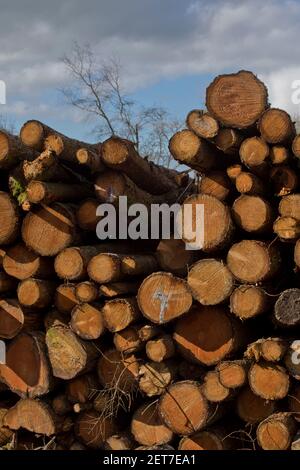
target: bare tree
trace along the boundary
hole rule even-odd
[[[143,107],[137,104],[126,91],[121,80],[122,72],[122,67],[119,61],[115,59],[104,61],[97,60],[89,45],[82,47],[76,43],[70,56],[64,56],[63,61],[71,77],[71,84],[62,91],[67,102],[84,112],[95,124],[94,133],[101,139],[107,138],[112,135],[118,135],[133,141],[138,151],[157,163],[169,165],[171,161],[168,150],[168,141],[170,137],[180,126],[179,122],[172,118],[166,110],[160,107]]]
[[[3,130],[13,134],[17,131],[16,130],[15,122],[6,115],[2,114],[0,114],[0,130]]]

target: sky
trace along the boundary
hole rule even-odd
[[[86,116],[65,103],[59,89],[70,84],[70,78],[61,59],[70,53],[76,40],[81,45],[89,43],[99,61],[116,56],[121,62],[125,87],[135,100],[144,105],[162,105],[175,117],[183,119],[190,109],[203,107],[205,100],[205,89],[216,75],[245,69],[252,70],[268,85],[271,105],[285,108],[294,115],[300,114],[300,105],[292,103],[292,85],[295,80],[300,80],[299,42],[300,0],[178,0],[53,0],[49,1],[41,0],[0,0],[0,79],[6,83],[6,105],[0,103],[0,113],[16,124],[17,128],[28,119],[38,119],[66,134],[84,140],[96,140],[91,134],[94,124],[85,120]]]

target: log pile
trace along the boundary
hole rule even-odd
[[[266,86],[249,71],[219,76],[206,89],[206,111],[195,109],[188,113],[186,127],[170,139],[169,150],[174,159],[188,169],[182,173],[156,165],[141,157],[130,141],[114,136],[99,144],[90,144],[71,139],[37,121],[29,121],[23,125],[19,137],[0,132],[0,339],[6,345],[6,360],[0,367],[0,447],[17,449],[108,450],[146,449],[213,450],[241,449],[286,450],[299,448],[300,396],[300,346],[297,341],[300,322],[300,188],[299,173],[300,141],[291,118],[285,111],[269,106]],[[101,218],[96,208],[102,203],[110,203],[117,208],[120,196],[127,196],[129,204],[142,203],[149,209],[154,204],[202,205],[204,212],[203,243],[194,250],[186,249],[187,234],[182,230],[182,239],[132,240],[119,239],[102,241],[96,236],[96,227]]]

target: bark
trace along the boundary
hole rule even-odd
[[[137,297],[140,310],[145,317],[153,323],[164,324],[188,312],[192,304],[192,297],[190,293],[186,282],[183,280],[174,276],[170,273],[158,272],[147,277],[140,286]]]
[[[268,105],[268,94],[265,86],[255,75],[250,72],[242,70],[235,74],[219,75],[209,86],[206,91],[206,107],[211,114],[226,127],[242,128],[247,128],[255,124]]]
[[[92,195],[91,189],[80,184],[72,184],[54,183],[35,181],[31,181],[28,186],[26,190],[29,202],[37,204],[50,204],[54,202],[63,202],[67,201],[70,202],[77,201]]]
[[[5,272],[0,271],[0,295],[4,294],[8,295],[7,294],[12,292],[16,290],[17,284],[17,280],[10,276]]]

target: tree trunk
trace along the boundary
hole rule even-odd
[[[273,194],[280,197],[285,196],[296,191],[299,183],[299,179],[297,173],[291,168],[287,166],[281,165],[275,167],[271,169],[270,176],[270,182],[272,189]]]
[[[242,320],[244,320],[255,317],[264,313],[266,313],[272,304],[271,299],[267,294],[261,287],[253,285],[248,285],[244,284],[236,288],[232,293],[230,299],[230,311]]]
[[[82,340],[73,333],[71,329],[63,325],[56,325],[47,330],[46,336],[46,342],[49,356],[54,376],[66,380],[71,379],[82,373],[87,372],[92,369],[95,364],[95,360],[99,356],[99,352],[94,343],[85,341]]]
[[[184,223],[184,210],[185,206],[191,206],[192,223],[185,224],[181,225],[180,216],[177,225],[178,232],[183,234],[182,239],[187,243],[194,242],[193,249],[200,249],[203,251],[208,253],[222,249],[228,244],[232,237],[234,229],[229,208],[215,197],[206,195],[193,195],[184,200],[182,209],[183,221]],[[201,239],[198,244],[194,233],[191,234],[191,225],[194,229],[195,225],[198,230],[204,230],[203,241]],[[202,217],[198,219],[196,207],[203,204],[204,218],[204,228]]]
[[[34,151],[27,147],[23,145],[19,138],[5,131],[1,130],[0,133],[0,169],[10,169],[14,167],[18,164],[20,160],[32,160],[38,155]]]
[[[48,307],[52,304],[53,295],[55,291],[56,287],[56,283],[52,281],[33,279],[35,278],[29,278],[20,282],[17,291],[18,299],[21,305],[25,307],[32,308],[44,309]]]
[[[103,317],[100,306],[96,304],[83,303],[74,307],[72,311],[72,315],[70,325],[73,331],[81,338],[85,340],[93,340],[97,339],[104,333],[105,329]]]
[[[261,361],[261,362],[253,364],[250,369],[248,374],[249,384],[253,392],[257,395],[266,400],[278,400],[287,396],[290,383],[289,381],[289,377],[285,369],[279,365],[268,362]]]
[[[230,194],[232,186],[230,180],[227,175],[225,171],[219,171],[215,170],[217,171],[212,171],[201,177],[198,184],[198,192],[202,194],[206,194],[215,197],[221,201],[226,200]]]
[[[248,385],[242,389],[237,398],[237,412],[240,418],[248,424],[254,425],[260,422],[266,418],[273,413],[275,412],[276,402],[271,400],[266,400],[259,396],[254,393]]]
[[[279,144],[290,143],[295,136],[296,132],[294,123],[293,123],[289,114],[283,110],[275,108],[268,108],[262,115],[259,120],[258,127],[261,135],[265,141],[271,144]]]
[[[177,367],[174,361],[166,361],[164,362],[147,362],[140,367],[139,372],[139,388],[143,393],[149,397],[158,396],[164,393],[166,389],[175,378],[177,373]]]
[[[300,295],[300,289],[295,288],[293,289],[288,289],[282,292],[275,304],[274,311],[274,315],[275,319],[281,327],[286,327],[286,328],[298,326],[300,323],[299,307]]]
[[[176,171],[167,169],[154,164],[146,159],[140,157],[135,148],[133,143],[127,140],[116,137],[112,137],[105,141],[102,146],[102,156],[104,164],[114,170],[122,171],[135,183],[140,187],[151,194],[161,194],[166,193],[174,189],[178,189],[178,175]]]
[[[227,310],[221,307],[204,307],[199,305],[192,308],[189,314],[184,317],[179,319],[175,325],[174,338],[180,353],[186,360],[202,364],[207,366],[211,366],[226,358],[234,353],[244,345],[245,339],[244,337],[245,333],[243,325],[227,313]],[[218,331],[218,335],[216,339],[216,331]]]
[[[20,218],[19,210],[17,205],[14,199],[7,193],[0,191],[0,218],[1,222],[0,231],[0,244],[5,245],[14,243],[19,234]]]
[[[189,130],[182,130],[173,135],[169,143],[169,150],[175,160],[182,164],[186,165],[195,170],[201,172],[207,172],[216,166],[220,151],[210,143],[199,137],[193,132]]]
[[[7,274],[21,281],[32,277],[40,279],[48,278],[52,276],[54,272],[52,258],[42,257],[27,248],[24,243],[20,243],[9,248],[6,253],[3,260],[3,267]]]
[[[160,363],[174,356],[175,354],[175,345],[171,335],[166,334],[164,335],[149,341],[146,344],[146,352],[147,356],[151,361]]]
[[[189,112],[186,119],[186,123],[188,128],[192,131],[198,136],[207,139],[213,139],[217,135],[219,130],[219,126],[218,121],[211,116],[206,112],[202,110],[196,109]]]
[[[98,286],[94,283],[90,281],[85,281],[76,285],[75,292],[76,297],[80,303],[81,302],[86,303],[93,302],[99,297]]]
[[[240,128],[241,129],[250,127],[255,124],[268,105],[268,94],[265,86],[253,73],[241,70],[237,73],[220,75],[210,84],[206,91],[206,107],[211,114],[226,127]]]
[[[236,225],[245,231],[254,234],[267,233],[272,231],[272,225],[274,218],[274,211],[270,203],[261,197],[259,196],[245,194],[236,199],[233,204],[232,209],[233,218]]]
[[[186,282],[183,280],[174,276],[170,273],[158,272],[147,277],[140,286],[137,296],[139,307],[143,315],[153,323],[164,324],[188,312],[192,304],[192,297],[190,293]]]
[[[23,222],[22,229],[22,238],[26,245],[31,249],[42,256],[54,256],[64,249],[78,241],[78,234],[76,226],[74,211],[73,207],[59,203],[55,203],[50,206],[37,207],[27,214]]]
[[[229,298],[234,286],[234,279],[230,271],[224,263],[215,259],[203,259],[198,261],[189,269],[187,281],[194,299],[203,305],[215,305],[220,303]]]
[[[156,403],[145,403],[135,411],[131,423],[131,432],[133,435],[135,440],[140,444],[148,446],[167,444],[173,439],[173,433],[163,422],[159,415]]]
[[[54,302],[57,309],[63,314],[70,314],[72,310],[79,302],[75,294],[76,285],[70,283],[68,284],[62,284],[57,287]]]
[[[178,276],[186,276],[188,271],[189,266],[195,261],[196,257],[194,252],[190,250],[185,250],[185,245],[183,241],[179,239],[169,238],[171,239],[161,240],[157,246],[156,255],[160,268],[165,271],[170,272]]]
[[[197,382],[189,381],[182,381],[170,385],[167,390],[160,399],[159,404],[159,413],[163,421],[174,433],[182,435],[190,435],[207,425],[213,412],[213,408],[208,403],[201,390],[200,386]]]
[[[72,184],[54,183],[35,181],[31,181],[28,186],[26,190],[29,202],[37,204],[50,204],[54,202],[60,202],[69,201],[67,202],[77,201],[92,195],[92,193],[89,188],[79,184]]]
[[[45,340],[45,336],[42,332],[20,333],[8,346],[6,354],[6,363],[0,365],[0,375],[1,379],[10,389],[10,390],[23,398],[33,398],[47,394],[52,388],[54,384],[51,369],[46,350]]]
[[[125,282],[120,282],[104,284],[100,285],[99,290],[99,294],[105,297],[110,298],[126,295],[129,295],[136,294],[138,290],[140,283],[141,282],[129,281],[123,281]]]
[[[290,448],[294,435],[296,434],[297,428],[294,418],[288,413],[278,413],[270,416],[262,422],[258,426],[256,434],[258,443],[263,450],[287,450]]]
[[[140,318],[140,313],[135,297],[127,298],[120,298],[107,301],[102,309],[102,313],[105,324],[109,331],[114,332],[118,332],[123,330],[131,324]]]
[[[231,272],[239,281],[247,283],[255,283],[264,281],[273,277],[278,271],[280,267],[280,255],[276,248],[261,241],[249,240],[242,240],[242,241],[233,245],[230,249],[227,256],[227,265]]]

